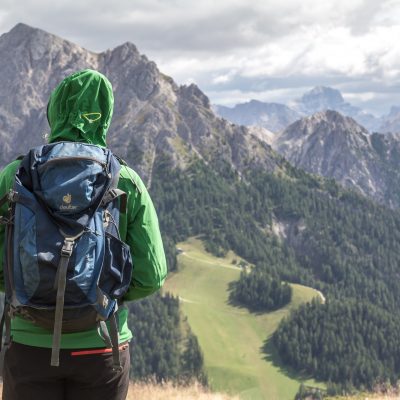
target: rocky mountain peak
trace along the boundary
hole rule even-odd
[[[368,132],[365,128],[356,122],[353,118],[345,116],[334,110],[327,110],[321,111],[294,123],[300,126],[307,126],[307,132],[313,132],[317,131],[321,133],[332,133],[337,135],[344,134],[357,134],[367,136]],[[290,131],[290,126],[286,129]]]
[[[335,179],[345,186],[358,190],[365,195],[371,197],[380,202],[388,204],[393,207],[398,207],[400,204],[397,192],[391,183],[400,181],[400,175],[398,168],[400,149],[400,143],[396,137],[377,134],[370,135],[367,130],[351,118],[346,117],[335,111],[327,110],[315,114],[295,122],[282,132],[272,143],[273,148],[283,155],[293,164],[310,172]]]
[[[200,90],[196,84],[193,83],[189,85],[185,85],[181,86],[180,91],[183,97],[192,101],[198,103],[204,107],[209,108],[211,107],[210,104],[209,98]]]
[[[9,32],[4,33],[1,37],[6,37],[16,42],[23,40],[28,40],[34,36],[50,36],[55,37],[55,36],[45,31],[38,28],[35,28],[24,23],[19,23],[13,27]]]
[[[341,106],[344,102],[342,95],[338,90],[329,87],[321,86],[317,86],[304,94],[301,98],[300,101],[304,108],[311,110],[317,111],[327,109],[334,109]]]
[[[37,61],[46,54],[46,50],[63,47],[81,49],[81,47],[50,33],[47,32],[41,29],[32,27],[23,23],[19,23],[8,32],[0,36],[0,41],[1,49],[5,48],[14,53],[25,52],[29,50],[31,58],[31,61]]]
[[[140,60],[141,56],[137,48],[133,43],[129,42],[125,42],[125,43],[105,52],[106,53],[112,53],[114,57],[115,57],[121,62],[128,60],[131,62],[135,60],[136,61]],[[144,55],[145,59],[144,61],[148,61],[146,57]]]
[[[278,151],[283,153],[287,158],[294,149],[302,148],[305,144],[311,141],[315,142],[324,143],[324,147],[327,143],[343,146],[345,142],[352,146],[364,145],[368,143],[368,131],[351,118],[342,115],[338,112],[333,110],[327,110],[318,112],[310,116],[302,118],[289,126],[280,134],[275,138],[274,145]]]

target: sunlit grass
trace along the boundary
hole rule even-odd
[[[277,328],[281,320],[294,308],[318,295],[317,291],[311,288],[299,285],[293,285],[293,297],[291,303],[281,309],[271,313],[259,314],[250,313],[246,308],[240,308],[229,305],[228,292],[229,283],[239,278],[241,268],[233,264],[233,260],[241,259],[231,252],[224,258],[217,258],[206,252],[200,240],[192,238],[176,246],[182,251],[178,258],[179,272],[171,275],[167,281],[164,290],[169,291],[180,297],[182,308],[193,331],[197,336],[204,353],[206,369],[213,389],[239,395],[241,399],[293,400],[301,382],[314,386],[325,387],[316,382],[297,375],[292,371],[284,369],[280,366],[279,359],[271,343],[265,342]],[[261,350],[266,344],[268,351],[268,356]]]

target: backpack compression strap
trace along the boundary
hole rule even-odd
[[[57,287],[56,307],[54,321],[53,337],[51,359],[51,366],[59,366],[59,357],[61,341],[62,323],[63,314],[66,283],[66,279],[68,264],[73,252],[73,247],[76,239],[78,239],[83,234],[83,230],[81,233],[73,237],[65,237],[63,246],[61,250],[61,255],[57,271],[55,286]]]
[[[98,330],[99,334],[105,343],[108,348],[112,348],[113,364],[113,370],[118,372],[122,371],[122,368],[120,360],[119,351],[119,337],[117,317],[117,311],[118,307],[116,303],[115,309],[112,314],[108,320],[110,323],[110,329],[108,329],[105,321],[101,320],[98,323]]]

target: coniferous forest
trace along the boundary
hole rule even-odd
[[[397,334],[400,330],[400,320],[394,316],[400,304],[400,285],[398,269],[400,262],[400,214],[372,202],[353,192],[342,189],[332,180],[316,177],[283,163],[281,170],[274,173],[256,171],[240,176],[225,165],[219,169],[199,161],[195,162],[184,172],[172,168],[169,158],[160,158],[155,167],[151,193],[156,205],[162,230],[167,243],[166,250],[172,266],[176,267],[174,243],[194,235],[202,235],[215,255],[223,255],[229,248],[255,266],[255,274],[243,274],[231,291],[232,300],[255,311],[273,309],[276,298],[287,298],[281,294],[268,296],[258,305],[258,295],[248,294],[247,287],[262,288],[257,278],[264,276],[271,294],[272,282],[279,282],[278,288],[284,288],[281,282],[300,283],[322,291],[328,300],[325,304],[316,304],[302,308],[283,322],[274,339],[274,344],[285,363],[321,379],[345,385],[366,386],[387,379],[396,380],[400,372],[394,356],[387,358],[387,351],[397,347]],[[281,238],[274,233],[273,225],[278,223],[285,226],[285,235]],[[317,344],[335,343],[335,352],[323,352]],[[385,333],[387,350],[383,349],[377,332]],[[353,362],[350,373],[343,374],[344,366],[350,358]],[[325,319],[321,319],[316,339],[315,324],[323,314]],[[359,319],[353,318],[359,312]]]
[[[317,301],[302,306],[294,312],[290,319],[284,322],[274,334],[273,340],[283,360],[297,370],[316,377],[321,380],[342,383],[344,387],[354,387],[373,389],[375,384],[390,381],[394,384],[400,375],[400,318],[398,314],[385,311],[366,301],[359,301],[352,299],[345,302],[335,300],[322,304]]]
[[[280,280],[272,278],[263,270],[255,269],[249,273],[245,272],[241,272],[240,279],[232,285],[229,298],[232,303],[246,306],[250,310],[255,312],[268,311],[273,311],[282,307],[290,302],[292,293],[292,289],[288,283],[282,283]]]
[[[177,381],[184,383],[194,379],[206,385],[208,381],[203,369],[203,357],[197,339],[190,331],[183,336],[182,324],[178,299],[168,295],[162,297],[159,293],[148,298],[135,302],[128,303],[130,314],[129,324],[133,334],[133,338],[130,344],[131,348],[131,375],[134,380],[154,379],[159,382],[164,381]]]

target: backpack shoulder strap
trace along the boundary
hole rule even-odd
[[[122,166],[128,166],[128,163],[120,157],[114,154],[114,156]]]
[[[126,213],[127,207],[127,194],[123,191],[117,188],[113,188],[108,191],[104,196],[101,203],[102,206],[106,208],[107,204],[113,201],[117,198],[120,197],[120,202],[119,209],[121,213]]]
[[[135,186],[141,195],[142,191],[142,190],[139,185],[136,181],[135,177],[130,173],[129,169],[127,169],[127,172],[129,176],[131,181]],[[123,166],[129,168],[129,166],[127,162],[120,157],[114,154],[114,157],[117,159],[121,166]]]
[[[0,208],[6,203],[10,201],[10,193],[6,193],[5,195],[0,198]],[[25,155],[20,155],[13,161],[22,161],[24,159]]]

